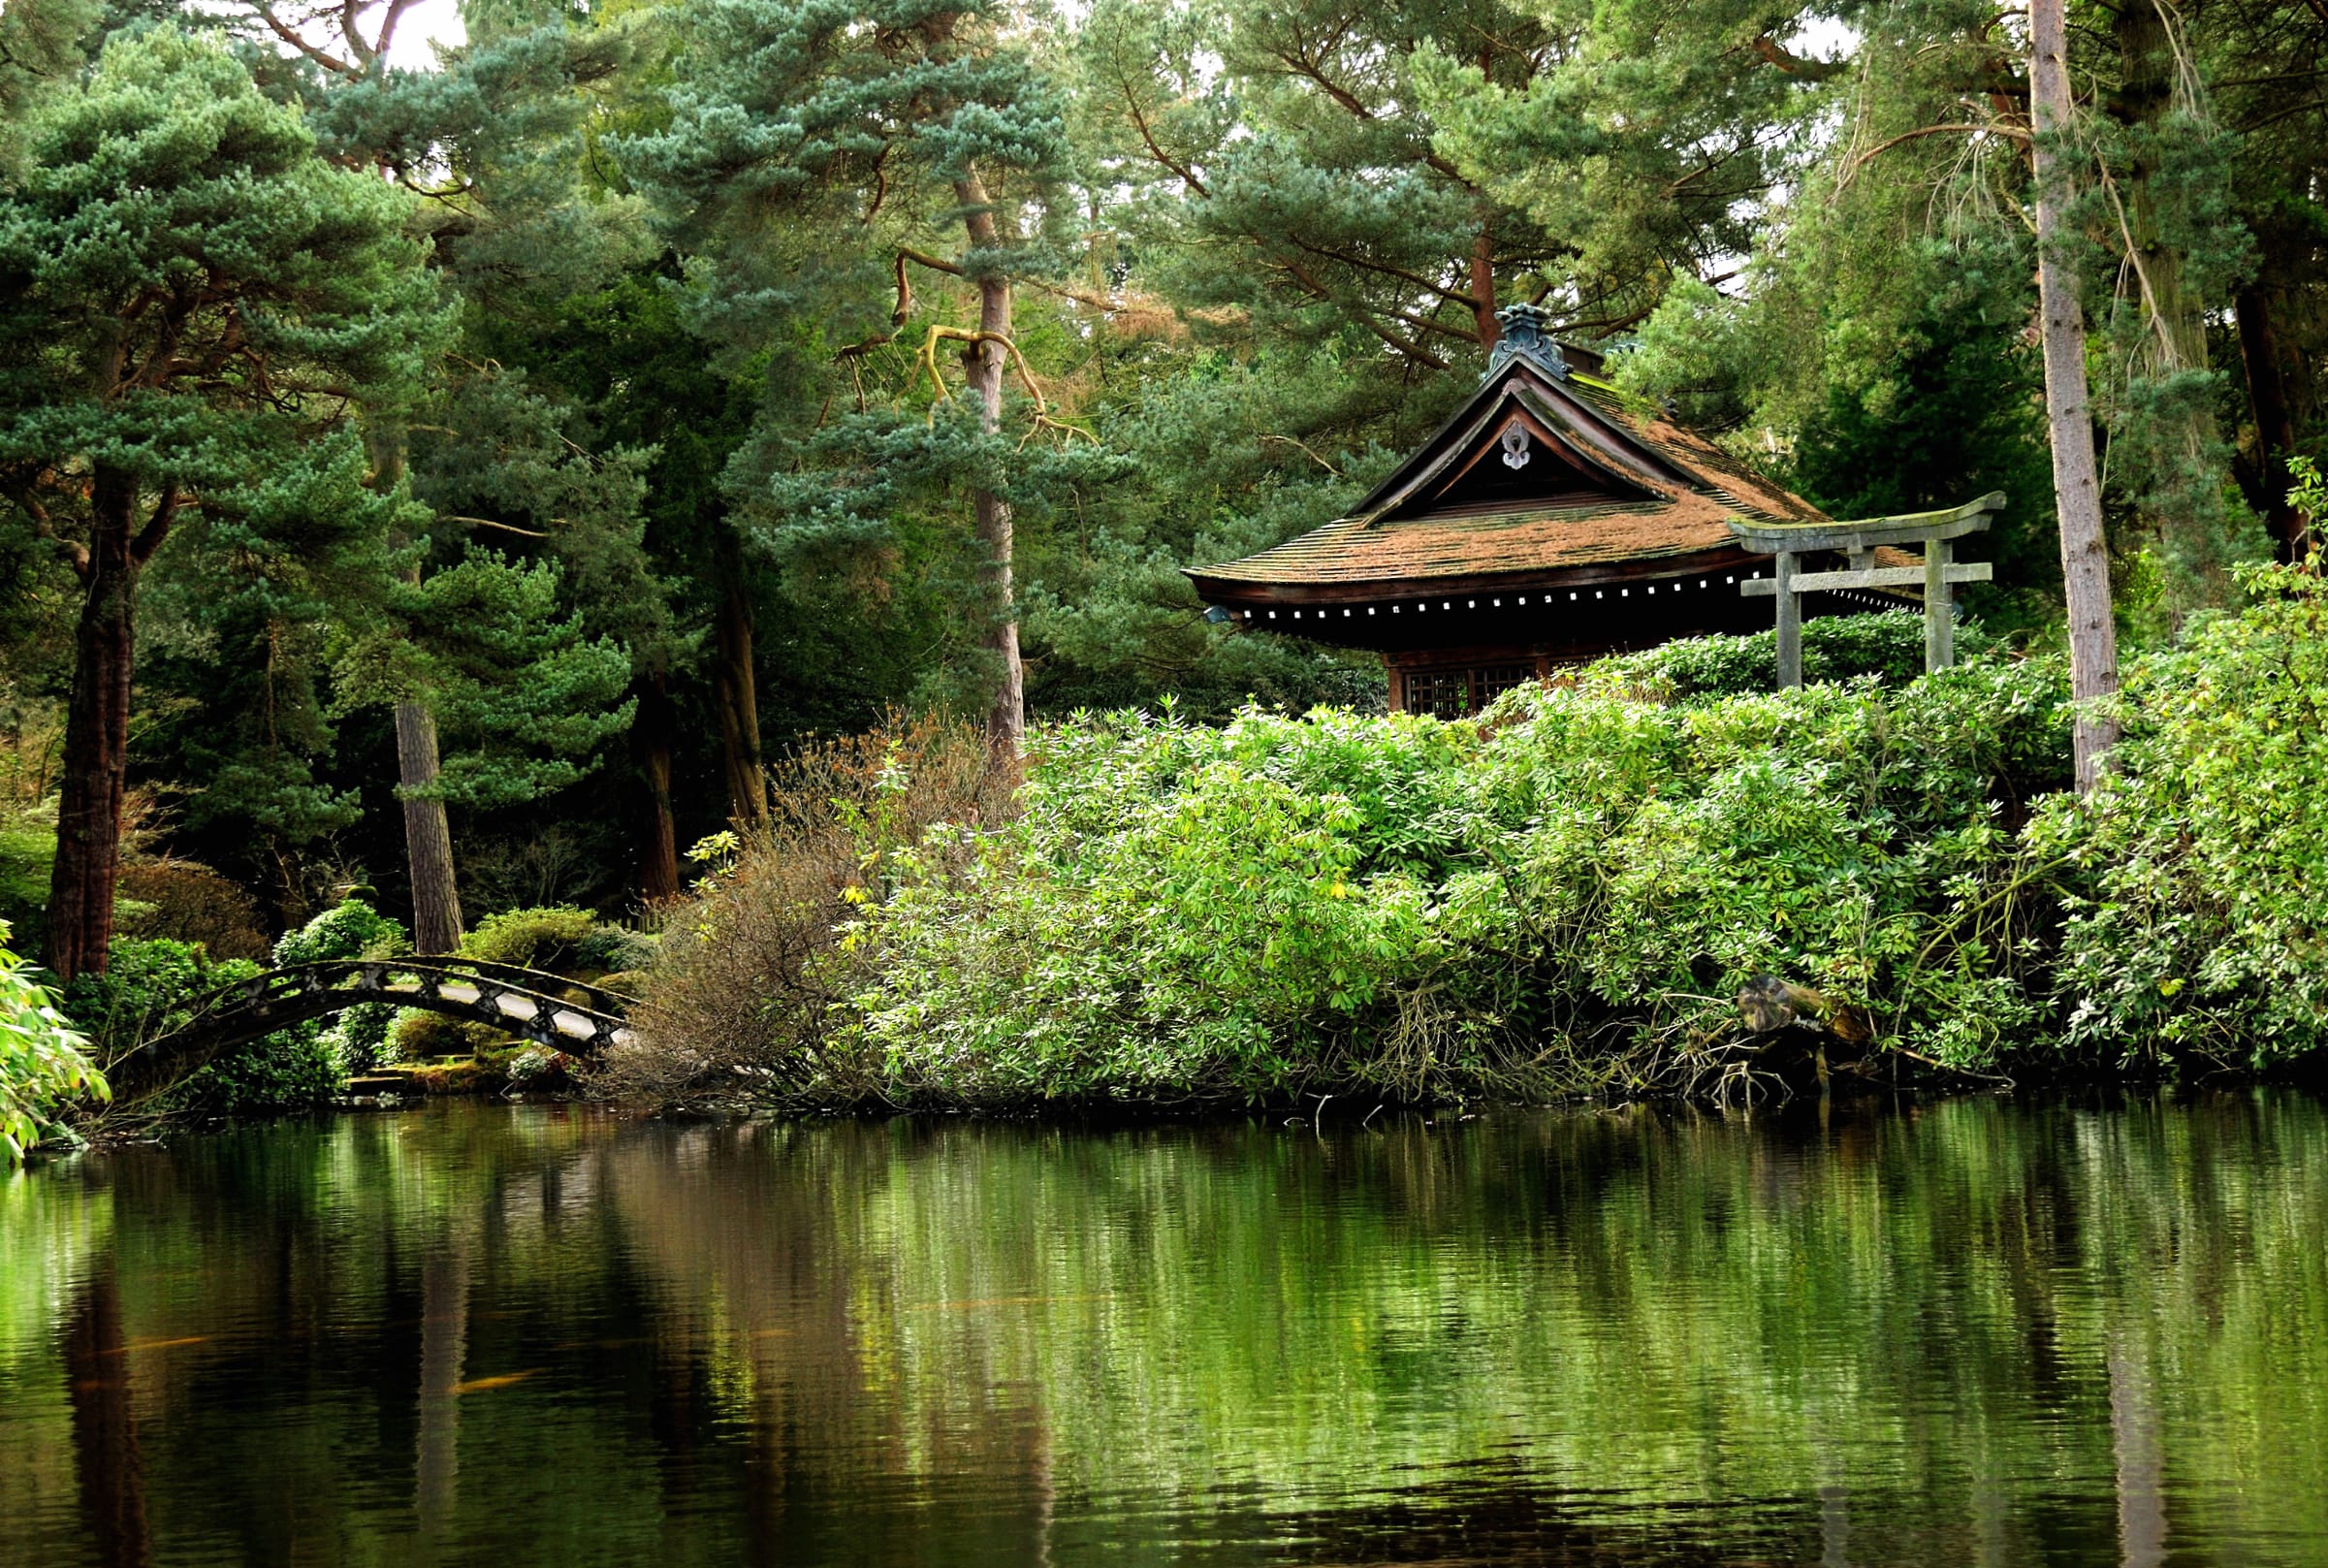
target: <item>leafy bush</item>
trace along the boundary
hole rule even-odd
[[[595,917],[585,910],[568,905],[507,911],[485,918],[464,937],[460,948],[461,956],[500,964],[557,970],[574,962],[583,949],[591,944],[599,929]]]
[[[350,898],[319,913],[298,929],[287,933],[275,944],[272,954],[274,965],[283,966],[354,958],[394,956],[409,951],[409,937],[401,923],[380,913],[362,900]]]
[[[123,867],[117,883],[117,897],[123,904],[120,934],[136,939],[165,939],[201,944],[213,959],[263,959],[270,949],[253,899],[239,884],[207,868],[188,863],[163,861]]]
[[[214,964],[201,945],[174,941],[116,938],[110,947],[107,971],[77,976],[65,992],[65,1010],[100,1043],[111,1061],[183,1025],[204,994],[263,972],[259,963],[239,959]],[[257,1113],[320,1103],[343,1087],[346,1070],[335,1049],[312,1025],[281,1032],[203,1066],[163,1097],[166,1106],[227,1115]]]
[[[2030,1010],[2020,995],[1970,997],[1928,944],[1960,881],[1996,874],[2014,852],[2005,805],[2065,781],[2057,666],[1977,663],[1894,691],[1842,686],[1671,708],[1597,690],[1534,689],[1508,701],[1500,728],[1319,713],[1297,721],[1251,712],[1220,731],[1114,717],[1044,735],[1014,824],[982,840],[969,870],[927,875],[916,851],[897,855],[897,885],[847,933],[872,958],[849,1009],[890,1093],[947,1101],[1006,1101],[1068,1095],[1259,1099],[1361,1090],[1417,1099],[1685,1085],[1723,1066],[1741,984],[1769,972],[1813,986],[1855,1013],[1885,1016],[1899,1040],[1972,1061],[1993,1041],[1951,1037],[1949,1022],[1965,1008]]]
[[[1981,661],[1889,691],[1871,683],[1675,705],[1642,701],[1606,677],[1505,698],[1490,725],[1318,712],[1297,720],[1253,712],[1217,730],[1125,714],[1077,720],[1036,736],[1015,818],[882,835],[848,830],[862,804],[832,813],[821,860],[789,842],[749,845],[665,939],[634,1055],[704,1080],[747,1078],[783,1096],[997,1104],[1061,1097],[1244,1100],[1361,1091],[1413,1099],[1684,1085],[1725,1066],[1740,983],[1767,971],[1818,986],[1857,1012],[1886,1017],[1893,1038],[1979,1061],[1993,1040],[1950,1037],[1947,1020],[1974,1006],[1988,1019],[2029,1013],[2022,993],[1968,995],[1993,976],[1950,979],[1960,944],[1929,945],[1935,922],[1969,886],[2005,874],[2023,803],[2067,780],[2064,682],[2056,663]]]
[[[1638,653],[1604,659],[1592,668],[1592,677],[1606,683],[1680,699],[1742,695],[1769,691],[1776,686],[1776,633],[1772,630],[1742,636],[1711,636],[1682,639]],[[1924,674],[1924,620],[1920,611],[1821,617],[1802,624],[1802,669],[1806,682],[1837,682],[1869,676],[1890,687],[1900,687]],[[1961,660],[1994,651],[1994,641],[1973,622],[1956,628],[1956,648]]]
[[[394,956],[408,951],[409,942],[405,927],[358,899],[350,898],[311,918],[304,926],[284,935],[275,945],[271,959],[277,967],[355,958]],[[385,1003],[350,1007],[331,1021],[308,1021],[284,1032],[282,1036],[313,1035],[314,1040],[285,1041],[285,1049],[326,1052],[336,1057],[346,1073],[366,1072],[379,1063],[399,1009]]]
[[[29,966],[5,946],[10,928],[0,921],[0,1147],[10,1165],[20,1163],[27,1148],[47,1134],[58,1107],[80,1096],[106,1097],[109,1088],[88,1055],[89,1041],[74,1029],[48,990],[31,976]]]
[[[2189,1056],[2210,1064],[2266,1066],[2289,1061],[2328,1044],[2328,584],[2307,571],[2270,566],[2242,573],[2256,602],[2243,615],[2205,620],[2179,650],[2144,660],[2130,671],[2119,708],[2126,727],[2110,775],[2087,803],[2057,801],[2031,825],[2031,845],[2068,890],[2060,979],[2070,1045],[2096,1058],[2143,1063]]]
[[[2088,800],[2069,794],[2068,687],[2059,659],[1980,656],[1928,679],[1814,684],[1798,691],[1707,695],[1745,664],[1738,640],[1603,663],[1570,686],[1509,693],[1481,722],[1249,712],[1217,730],[1128,714],[1080,719],[1035,734],[1017,813],[952,811],[909,770],[822,793],[832,804],[781,837],[747,843],[671,924],[619,1083],[667,1095],[719,1085],[790,1101],[1001,1105],[1065,1098],[1244,1101],[1352,1094],[1419,1100],[1709,1089],[1768,1065],[1738,1018],[1739,988],[1770,976],[1816,993],[1825,1016],[1865,1047],[1968,1070],[2164,1071],[2287,1064],[2328,1044],[2328,586],[2305,572],[2264,567],[2247,575],[2254,605],[2129,668],[2115,772]],[[894,789],[919,808],[873,831],[867,810]]]

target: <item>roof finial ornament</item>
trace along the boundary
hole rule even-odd
[[[1564,380],[1569,374],[1568,365],[1548,330],[1549,316],[1540,305],[1519,303],[1495,311],[1501,334],[1489,359],[1489,373],[1493,373],[1515,356],[1525,356],[1535,367]]]

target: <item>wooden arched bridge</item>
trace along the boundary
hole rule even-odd
[[[531,969],[449,956],[325,961],[285,967],[221,987],[199,1000],[188,1021],[108,1068],[117,1100],[128,1101],[158,1090],[220,1055],[291,1026],[368,1003],[414,1008],[487,1024],[569,1055],[593,1056],[629,1037],[623,1015],[635,999]]]

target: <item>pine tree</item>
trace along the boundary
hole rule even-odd
[[[331,155],[422,195],[438,266],[468,320],[510,307],[521,299],[590,286],[632,258],[636,247],[635,205],[584,189],[580,127],[589,108],[584,88],[613,77],[627,55],[622,35],[595,30],[553,7],[477,7],[464,16],[472,37],[434,72],[402,71],[388,65],[389,46],[411,1],[391,0],[379,8],[329,7],[285,16],[264,2],[255,4],[252,26],[292,52],[283,69],[286,89],[312,105]],[[427,705],[427,688],[416,684],[397,705],[398,792],[404,813],[416,939],[426,950],[452,950],[463,935],[437,717]],[[367,411],[376,485],[386,494],[431,493],[431,474],[412,470],[409,432],[414,425],[445,426],[448,386],[465,382],[466,358],[456,351],[405,403],[377,403]],[[422,570],[424,551],[408,555],[410,571]],[[419,522],[413,541],[430,529],[432,519]]]
[[[85,80],[46,96],[26,118],[22,157],[0,176],[0,358],[15,368],[0,389],[0,469],[7,495],[69,558],[83,586],[50,912],[50,963],[63,977],[103,968],[110,938],[127,750],[138,581],[187,513],[260,515],[250,496],[277,474],[332,472],[361,458],[345,431],[352,400],[408,386],[442,320],[420,245],[406,234],[407,195],[324,162],[299,111],[267,99],[236,57],[215,43],[155,30],[113,37]],[[286,462],[303,443],[324,441],[333,463]]]
[[[633,166],[657,184],[685,233],[702,239],[721,270],[716,286],[741,304],[730,326],[757,318],[772,351],[791,333],[858,323],[857,351],[892,339],[913,317],[909,269],[960,279],[976,294],[974,325],[933,324],[920,350],[934,378],[940,342],[956,342],[989,453],[1007,449],[1001,435],[1005,373],[1014,361],[1013,280],[1041,265],[1023,214],[1052,215],[1045,202],[1065,152],[1064,110],[1031,62],[1020,16],[999,4],[934,5],[902,0],[696,0],[682,7],[669,128],[628,144]],[[973,532],[983,553],[983,618],[994,689],[987,724],[997,747],[1016,752],[1024,721],[1011,506],[993,478],[973,479]],[[950,250],[936,236],[950,225],[961,237]],[[887,329],[873,327],[879,304],[889,304]],[[797,402],[777,416],[803,423]],[[791,265],[770,268],[772,249]]]

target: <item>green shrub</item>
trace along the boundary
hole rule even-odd
[[[834,789],[830,817],[750,844],[671,920],[622,1080],[662,1097],[714,1084],[794,1101],[1000,1105],[1065,1098],[1275,1101],[1344,1094],[1420,1100],[1708,1089],[1761,1069],[1737,1008],[1740,986],[1769,975],[1810,989],[1870,1047],[1969,1070],[2168,1072],[2289,1064],[2328,1048],[2328,586],[2302,571],[2249,571],[2250,609],[2195,623],[2182,647],[2129,665],[2113,774],[2086,800],[2069,793],[2068,690],[2060,660],[1982,656],[1933,677],[1710,696],[1745,665],[1736,640],[1696,648],[1606,662],[1570,686],[1507,694],[1483,722],[1250,712],[1216,729],[1118,713],[1035,732],[1016,813],[920,814],[914,832],[867,828],[883,798],[923,792],[907,768],[859,794]]]
[[[104,1097],[110,1091],[90,1058],[88,1040],[74,1028],[47,988],[33,978],[28,965],[6,947],[9,926],[0,921],[0,1149],[9,1165],[20,1164],[26,1149],[48,1132],[59,1107],[82,1096]]]
[[[396,956],[409,950],[405,927],[358,899],[351,898],[318,914],[298,930],[287,933],[276,943],[271,959],[278,967],[344,959]],[[305,1048],[334,1054],[348,1073],[367,1072],[380,1063],[399,1009],[385,1003],[357,1005],[329,1020],[302,1023],[284,1034],[309,1033],[319,1037]]]
[[[572,964],[586,952],[596,952],[600,928],[591,912],[569,905],[507,911],[482,919],[461,944],[461,956],[500,964],[557,970]]]
[[[2270,566],[2242,573],[2256,601],[2245,614],[2204,620],[2178,650],[2143,660],[2130,670],[2119,708],[2126,727],[2110,775],[2088,802],[2055,801],[2031,827],[2032,851],[2056,870],[2069,906],[2058,980],[2070,1045],[2097,1059],[2153,1063],[2189,1057],[2205,1064],[2268,1066],[2292,1061],[2328,1043],[2328,585],[2309,572]]]
[[[109,1061],[183,1025],[204,994],[261,973],[262,966],[246,959],[213,963],[200,945],[173,941],[116,938],[109,948],[109,964],[104,974],[78,976],[65,991],[65,1010],[100,1043]],[[258,1113],[315,1104],[330,1098],[345,1084],[345,1067],[335,1048],[312,1024],[276,1034],[207,1064],[169,1090],[163,1101],[167,1107],[228,1115]]]
[[[2027,1018],[2032,1005],[2013,986],[1945,978],[1957,953],[1929,950],[1934,924],[1967,880],[2000,875],[2015,851],[2002,805],[2065,782],[2059,668],[2035,662],[1973,664],[1898,689],[1837,686],[1670,708],[1597,689],[1532,689],[1507,700],[1499,727],[1319,713],[1295,720],[1250,712],[1221,731],[1158,724],[1128,715],[1068,726],[1041,737],[1015,823],[983,839],[969,871],[921,876],[916,853],[897,855],[898,882],[847,934],[866,959],[850,1008],[891,1091],[959,1102],[1093,1095],[1254,1099],[1362,1090],[1424,1100],[1493,1091],[1535,1095],[1689,1082],[1716,1064],[1712,1048],[1736,1035],[1736,992],[1758,974],[1778,973],[1888,1024],[1894,1039],[1965,1062],[1986,1061],[1996,1032],[1960,1040],[1950,1021],[1976,1003],[1984,1018]]]
[[[446,1056],[474,1055],[506,1042],[511,1037],[508,1030],[421,1009],[407,1008],[396,1011],[384,1055],[399,1062],[419,1062]]]
[[[271,959],[278,966],[365,957],[396,956],[410,950],[405,927],[360,899],[350,898],[313,916],[303,926],[284,935],[274,945]]]
[[[1776,639],[1774,630],[1740,636],[1710,636],[1682,639],[1639,653],[1607,658],[1592,668],[1593,677],[1609,683],[1681,699],[1720,697],[1768,692],[1776,687]],[[1839,682],[1870,676],[1888,687],[1900,687],[1924,674],[1924,619],[1920,611],[1903,611],[1821,617],[1802,624],[1802,669],[1807,682]],[[1993,651],[1995,642],[1974,622],[1955,628],[1960,660]]]

